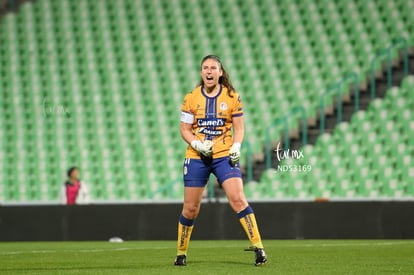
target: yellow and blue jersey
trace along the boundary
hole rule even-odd
[[[203,86],[198,86],[191,92],[185,96],[182,106],[182,115],[186,117],[188,123],[192,120],[192,130],[197,139],[202,141],[210,139],[213,143],[213,158],[218,158],[228,156],[228,152],[233,143],[231,130],[233,117],[243,116],[243,106],[239,94],[233,91],[229,97],[226,86],[220,85],[220,89],[218,93],[215,97],[209,97],[204,91]],[[191,158],[200,159],[199,153],[189,145],[186,151],[186,158]]]

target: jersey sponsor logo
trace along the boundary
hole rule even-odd
[[[202,127],[220,127],[225,125],[226,118],[203,118],[201,119],[197,119],[197,126]]]
[[[207,135],[214,136],[218,136],[222,135],[223,130],[215,130],[203,127],[202,126],[199,130],[199,134],[200,133]]]

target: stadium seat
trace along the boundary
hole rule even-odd
[[[38,0],[22,4],[17,12],[4,15],[0,20],[0,92],[8,91],[0,104],[0,147],[5,153],[2,157],[8,161],[0,170],[2,198],[6,202],[58,202],[65,171],[69,166],[79,165],[84,180],[91,185],[92,200],[130,201],[150,198],[164,187],[174,191],[157,194],[156,199],[181,198],[183,184],[168,185],[180,179],[185,145],[178,132],[179,109],[184,95],[194,88],[199,78],[199,59],[211,52],[220,56],[245,104],[246,139],[254,154],[261,155],[266,138],[266,129],[296,106],[304,106],[308,117],[315,117],[319,107],[320,97],[328,85],[337,82],[346,72],[353,71],[365,80],[374,53],[388,45],[393,38],[403,36],[413,46],[413,1],[398,0],[384,4],[380,0],[356,1],[260,1],[228,0],[184,1],[104,0],[100,1]],[[402,131],[397,142],[406,142],[406,150],[414,150],[411,137],[413,100],[386,101],[348,124],[345,136],[335,134],[311,150],[319,161],[316,174],[294,175],[282,179],[294,185],[288,186],[271,179],[277,197],[305,198],[312,194],[345,196],[357,194],[349,178],[331,187],[327,181],[339,175],[334,172],[322,173],[326,166],[333,169],[331,156],[318,146],[331,147],[341,141],[348,145],[356,142],[362,153],[373,147],[359,135],[358,124],[371,121],[373,115],[383,118],[394,117],[398,122],[389,121],[386,129],[371,123],[370,130],[377,129],[375,138],[389,148],[390,131]],[[409,170],[404,173],[371,173],[375,176],[389,179],[404,178],[413,171]],[[341,159],[348,154],[345,145],[334,149],[341,156],[340,167],[350,167],[351,161]],[[397,184],[388,190],[392,194],[411,192],[413,188]],[[406,80],[401,91],[407,93],[413,85],[412,80]],[[291,128],[298,127],[299,116],[288,120]],[[279,128],[271,133],[272,142],[279,140]],[[262,196],[262,192],[248,188],[252,197]],[[269,191],[269,185],[257,183],[261,190]],[[203,15],[212,13],[217,20],[206,19]],[[326,105],[332,105],[332,97],[328,96]],[[401,166],[402,161],[390,155]]]
[[[410,177],[414,172],[412,153],[414,149],[412,138],[405,137],[405,132],[414,130],[414,126],[410,112],[412,97],[410,93],[413,89],[414,76],[404,78],[402,88],[394,87],[388,90],[384,99],[375,99],[369,106],[367,111],[360,111],[354,114],[350,123],[344,122],[337,125],[332,134],[326,133],[319,137],[314,146],[306,146],[304,152],[305,158],[298,160],[290,159],[291,164],[298,167],[304,164],[312,165],[312,173],[303,172],[301,176],[291,174],[287,176],[282,173],[269,173],[273,170],[265,172],[266,177],[261,178],[260,185],[274,186],[272,182],[278,182],[278,187],[283,181],[291,183],[293,177],[296,194],[302,194],[301,198],[313,199],[323,197],[331,199],[358,198],[372,199],[385,198],[401,198],[412,197],[414,188]],[[269,196],[269,190],[266,190],[266,198],[277,198],[278,188],[272,188]],[[310,190],[308,186],[314,186]]]

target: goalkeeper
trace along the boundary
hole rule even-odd
[[[251,243],[251,250],[255,251],[255,265],[262,265],[267,261],[254,213],[252,209],[248,204],[244,194],[241,173],[239,165],[240,149],[244,134],[242,102],[233,87],[219,57],[212,55],[208,55],[201,60],[201,79],[199,85],[190,93],[185,96],[182,106],[180,129],[182,137],[189,145],[186,151],[186,156],[183,169],[184,179],[184,202],[178,225],[178,233],[177,256],[175,260],[175,265],[186,265],[186,255],[195,220],[199,212],[202,198],[203,191],[209,178],[210,173],[214,173],[225,192],[232,208],[236,213]],[[234,137],[232,135],[231,128],[233,127]]]

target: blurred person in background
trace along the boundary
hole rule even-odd
[[[67,174],[68,177],[64,184],[64,192],[66,199],[66,204],[69,205],[80,204],[84,204],[89,202],[89,196],[88,191],[86,186],[83,182],[81,183],[79,176],[79,171],[78,167],[75,167],[75,166],[68,169]]]

